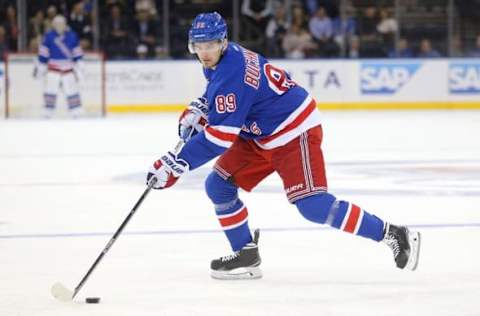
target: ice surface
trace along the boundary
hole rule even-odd
[[[271,176],[252,193],[240,193],[250,209],[250,228],[261,227],[260,245],[264,278],[256,281],[220,281],[209,278],[210,259],[228,254],[230,250],[203,189],[203,178],[208,174],[211,164],[184,176],[174,188],[163,191],[152,191],[117,242],[103,260],[73,302],[63,303],[51,297],[50,288],[57,280],[73,290],[143,192],[145,172],[153,161],[176,144],[176,114],[144,116],[111,116],[106,119],[62,120],[0,120],[0,315],[376,315],[480,315],[480,111],[437,111],[393,112],[324,112],[324,147],[330,191],[340,197],[352,201],[383,219],[421,230],[423,243],[418,271],[412,272],[395,269],[391,251],[384,245],[307,222],[285,199],[278,176]],[[86,296],[101,296],[101,304],[88,305],[83,302]]]

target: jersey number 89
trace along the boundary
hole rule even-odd
[[[293,80],[289,79],[286,73],[283,69],[278,68],[268,63],[264,65],[264,72],[268,80],[269,87],[277,93],[277,94],[281,95],[297,84]]]
[[[231,113],[235,111],[236,109],[236,98],[234,93],[231,93],[225,96],[223,95],[217,95],[215,99],[216,111],[219,113],[224,113],[226,112]]]

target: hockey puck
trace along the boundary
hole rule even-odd
[[[100,302],[100,298],[98,297],[87,297],[86,299],[86,303],[91,304],[96,304]]]

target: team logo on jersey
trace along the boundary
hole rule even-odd
[[[421,63],[416,62],[400,63],[390,63],[392,64],[366,62],[361,64],[360,77],[361,94],[393,94],[400,90],[403,86],[409,82],[421,66]]]
[[[259,128],[257,123],[255,122],[254,122],[249,126],[251,127],[247,127],[244,123],[244,125],[242,125],[241,130],[247,133],[251,133],[257,135],[262,135],[262,130]]]
[[[475,63],[455,62],[449,64],[449,76],[448,81],[449,89],[450,93],[455,94],[473,94],[480,93],[480,63]]]

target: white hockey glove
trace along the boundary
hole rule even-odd
[[[81,60],[77,60],[79,61],[75,62],[73,69],[74,74],[77,81],[78,82],[82,82],[84,79],[84,65],[82,61]]]
[[[41,79],[45,77],[47,73],[48,69],[47,68],[47,64],[38,62],[35,66],[33,72],[33,77],[36,79]]]
[[[153,186],[154,189],[162,189],[167,188],[175,184],[179,177],[185,173],[189,171],[189,166],[187,162],[183,160],[178,158],[175,154],[171,152],[167,152],[167,154],[163,155],[159,160],[155,161],[153,165],[150,168],[147,175],[147,185],[150,183],[151,179],[156,178],[157,182]]]
[[[198,98],[191,102],[187,108],[183,112],[179,118],[178,133],[181,139],[186,142],[192,137],[196,134],[202,131],[205,126],[208,122],[208,107],[206,99],[202,98]]]

